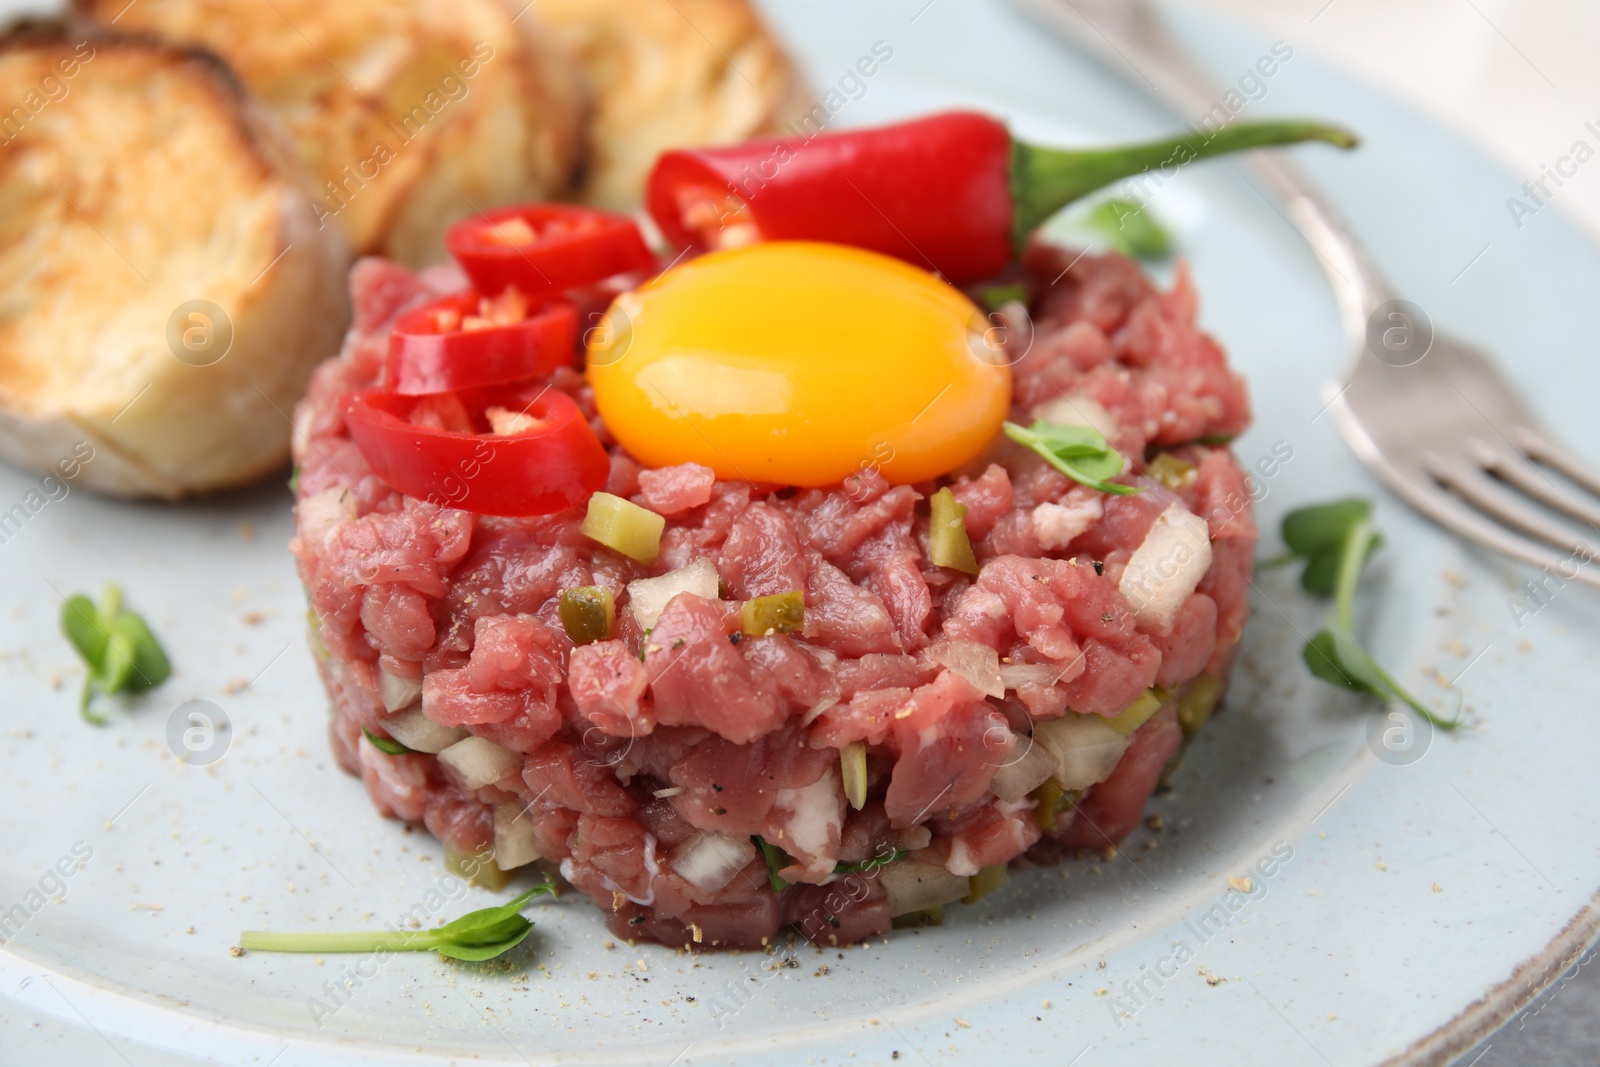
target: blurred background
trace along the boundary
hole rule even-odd
[[[1600,5],[1588,0],[1189,0],[1186,6],[1223,13],[1271,32],[1400,97],[1482,148],[1520,179],[1536,179],[1568,153],[1578,138],[1600,148],[1600,133],[1584,130],[1589,121],[1600,131],[1600,66],[1593,57],[1600,42]],[[1582,168],[1564,183],[1550,203],[1600,238],[1600,168]]]

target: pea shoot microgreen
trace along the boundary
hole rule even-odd
[[[767,842],[759,835],[752,835],[751,840],[762,852],[768,871],[770,886],[774,892],[779,892],[788,887],[789,883],[778,874],[779,870],[789,865],[789,859],[781,849]]]
[[[534,924],[519,913],[536,895],[557,895],[555,882],[549,878],[508,903],[473,911],[439,928],[413,931],[393,930],[324,933],[316,932],[280,933],[265,931],[243,931],[238,946],[246,951],[309,953],[361,953],[383,951],[436,951],[447,957],[470,962],[484,962],[512,950],[527,937]]]
[[[990,312],[997,312],[1008,303],[1017,302],[1027,305],[1029,301],[1029,293],[1027,287],[1019,282],[1010,284],[999,284],[980,287],[977,291],[980,300]]]
[[[1126,255],[1145,260],[1157,260],[1167,258],[1171,252],[1171,240],[1166,231],[1140,203],[1126,198],[1112,198],[1102,202],[1091,211],[1084,224],[1107,240],[1114,249]]]
[[[839,862],[834,869],[835,873],[855,873],[869,871],[897,861],[907,855],[907,850],[901,849],[895,849],[886,853],[855,863],[849,863]]]
[[[1371,521],[1371,503],[1361,499],[1349,499],[1293,510],[1283,521],[1282,534],[1289,552],[1268,565],[1304,561],[1301,586],[1314,595],[1335,597],[1335,610],[1325,626],[1304,646],[1303,657],[1312,674],[1324,682],[1386,701],[1399,700],[1440,729],[1450,730],[1460,725],[1460,718],[1443,719],[1409,693],[1373,659],[1354,636],[1354,599],[1361,571],[1381,540]]]
[[[1125,460],[1097,429],[1081,425],[1066,425],[1037,421],[1030,428],[1009,422],[1004,423],[1003,430],[1007,437],[1037,453],[1063,474],[1092,489],[1116,495],[1130,495],[1140,492],[1140,487],[1113,483],[1106,480],[1121,474]]]
[[[394,756],[408,754],[415,751],[402,743],[391,738],[376,735],[366,727],[362,727],[362,732],[365,737],[378,751]]]
[[[761,851],[768,870],[769,883],[775,893],[788,887],[789,883],[779,875],[779,871],[790,864],[790,858],[782,849],[765,841],[760,835],[752,835],[751,840]],[[904,849],[894,849],[885,853],[881,853],[864,861],[848,863],[842,861],[835,864],[834,873],[842,874],[866,872],[894,862],[908,854]]]
[[[106,584],[98,605],[85,594],[70,595],[63,604],[60,623],[64,635],[85,662],[87,672],[80,703],[80,713],[86,721],[103,726],[108,720],[89,709],[95,691],[108,695],[142,692],[161,684],[171,673],[170,662],[142,616],[123,609],[121,591],[115,584]]]

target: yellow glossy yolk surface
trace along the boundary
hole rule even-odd
[[[917,482],[947,473],[975,458],[998,433],[1009,407],[1011,376],[984,315],[958,290],[905,262],[858,249],[811,242],[770,242],[710,254],[668,271],[618,300],[588,344],[588,373],[601,417],[623,447],[649,468],[697,461],[725,478],[810,487],[832,485],[859,471],[876,468],[893,484]]]

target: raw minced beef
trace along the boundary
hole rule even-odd
[[[382,813],[422,825],[461,854],[493,848],[497,822],[524,814],[537,854],[601,906],[614,933],[676,945],[755,946],[794,923],[810,938],[843,944],[887,931],[892,911],[878,871],[841,875],[834,868],[895,854],[967,877],[986,867],[1114,843],[1130,831],[1182,739],[1175,698],[1202,675],[1225,680],[1244,623],[1256,532],[1244,474],[1223,442],[1247,426],[1247,395],[1216,344],[1195,327],[1195,295],[1182,268],[1171,292],[1156,291],[1131,260],[1032,248],[1023,264],[1036,331],[1014,371],[1014,420],[1068,407],[1098,425],[1133,464],[1140,494],[1114,497],[1080,486],[1003,437],[971,466],[939,483],[891,487],[869,467],[839,487],[800,490],[727,481],[694,464],[644,471],[605,432],[580,373],[559,371],[552,384],[576,399],[613,455],[607,489],[667,517],[658,561],[647,567],[610,551],[579,532],[584,508],[526,520],[478,516],[403,497],[377,480],[342,426],[339,396],[377,382],[394,316],[463,283],[452,269],[417,274],[380,260],[358,262],[351,279],[357,318],[340,355],[321,366],[297,412],[298,520],[293,550],[316,617],[320,668],[332,702],[331,742],[342,768],[361,777]],[[1033,797],[1000,799],[994,777],[1037,723],[1072,714],[1114,716],[1155,686],[1169,702],[1137,731],[1109,777],[1088,788],[1046,834]],[[1205,521],[1211,564],[1161,627],[1140,623],[1118,583],[1160,514],[1175,504]],[[386,755],[363,736],[417,697],[428,719],[510,750],[505,776],[478,788],[434,754]],[[627,609],[626,584],[707,559],[717,566],[721,599],[679,594],[646,634]],[[980,572],[970,576],[928,563],[929,495],[944,483],[963,505]],[[574,648],[556,612],[561,590],[598,584],[616,595],[618,624],[612,638]],[[805,595],[803,630],[740,639],[742,601],[797,590]],[[839,750],[857,741],[867,746],[867,801],[859,811],[846,802]],[[1147,459],[1167,450],[1193,468],[1174,490],[1141,476]],[[774,893],[753,834],[783,851],[788,888]],[[737,870],[705,871],[706,842],[720,845]]]

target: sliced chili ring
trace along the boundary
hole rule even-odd
[[[526,293],[542,293],[581,287],[618,274],[654,269],[656,262],[633,219],[574,205],[539,203],[500,208],[481,213],[450,226],[446,236],[446,246],[479,291],[492,295],[513,284]]]
[[[487,515],[522,516],[553,514],[582,503],[605,483],[610,468],[609,457],[574,400],[566,394],[543,386],[527,385],[516,389],[490,388],[437,397],[412,397],[379,388],[350,393],[340,402],[350,434],[375,475],[399,492],[439,505]],[[430,410],[445,400],[473,427],[473,433],[411,422],[412,414]],[[489,432],[492,422],[517,430],[511,433]]]
[[[392,328],[385,381],[389,388],[404,395],[425,395],[521,381],[546,375],[575,361],[579,312],[570,301],[547,298],[528,309],[515,288],[508,288],[491,302],[473,290],[450,295],[400,316]]]

